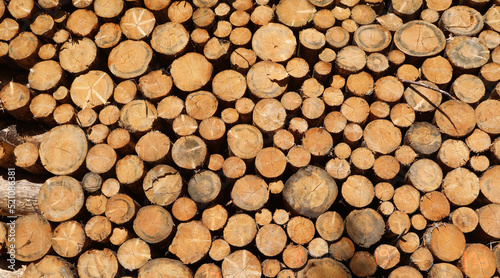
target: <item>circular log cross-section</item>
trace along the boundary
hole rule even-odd
[[[208,254],[212,241],[210,232],[206,226],[199,221],[192,221],[190,222],[180,224],[177,228],[177,232],[168,250],[175,255],[185,264],[191,264],[197,262],[207,254]]]
[[[255,127],[250,125],[244,124],[236,125],[227,132],[227,139],[230,152],[236,156],[242,159],[250,159],[255,158],[263,146],[263,138],[262,133]]]
[[[374,152],[384,154],[390,154],[398,148],[401,143],[402,137],[400,129],[394,126],[394,124],[387,120],[380,119],[370,122],[365,128],[363,136],[368,148]]]
[[[417,57],[428,57],[436,55],[444,49],[446,45],[446,40],[443,32],[434,25],[424,21],[417,20],[415,21],[410,21],[399,28],[394,35],[394,41],[397,48],[404,53],[410,56]]]
[[[164,274],[167,273],[174,273],[180,277],[193,278],[192,271],[184,264],[180,261],[166,258],[158,258],[156,259],[150,260],[139,269],[138,274],[138,278],[146,278]],[[113,277],[112,275],[108,277]]]
[[[169,22],[158,26],[154,29],[151,40],[151,45],[155,51],[166,56],[173,57],[183,52],[187,46],[189,42],[189,34],[182,24],[175,22]]]
[[[442,28],[456,36],[477,36],[483,28],[484,24],[484,20],[482,15],[478,11],[473,8],[465,6],[455,6],[450,8],[443,12],[439,23]]]
[[[273,62],[284,62],[290,59],[294,53],[296,48],[297,42],[291,29],[284,25],[277,23],[270,23],[258,29],[254,34],[252,38],[252,48],[260,59],[265,60],[269,60]]]
[[[182,178],[178,171],[172,167],[167,165],[158,165],[149,171],[148,171],[143,181],[143,187],[145,194],[149,201],[155,204],[162,206],[166,206],[174,202],[180,195],[183,187]]]
[[[111,50],[108,60],[108,66],[111,72],[117,77],[123,79],[129,79],[138,77],[144,74],[148,68],[153,56],[153,51],[149,45],[143,41],[137,41],[127,40],[122,42],[117,46]]]
[[[380,52],[386,49],[390,44],[392,39],[391,34],[386,28],[380,25],[365,25],[360,27],[355,31],[354,36],[354,40],[357,46],[358,46],[363,50],[369,53]]]
[[[62,125],[54,128],[44,136],[39,149],[40,159],[45,169],[55,175],[68,175],[77,171],[84,162],[88,147],[88,143],[84,131],[75,125]]]
[[[385,231],[385,223],[381,215],[374,210],[369,208],[364,209],[352,211],[345,219],[345,224],[346,230],[349,236],[353,241],[355,243],[362,247],[367,248],[378,242],[381,238]]]
[[[28,262],[37,260],[43,257],[49,250],[51,246],[52,232],[50,224],[44,217],[37,214],[32,214],[27,216],[22,216],[15,221],[15,242],[16,246],[15,251],[15,258],[21,261]]]
[[[247,77],[247,84],[249,89],[252,94],[259,98],[274,98],[280,96],[286,90],[288,83],[289,75],[285,67],[280,64],[269,61],[262,61],[253,65],[248,72]]]
[[[121,109],[120,116],[119,125],[133,133],[141,133],[150,131],[153,127],[153,125],[157,117],[157,111],[154,105],[149,102],[145,100],[135,100],[128,103]]]
[[[77,180],[69,176],[57,176],[47,179],[40,189],[38,200],[39,207],[44,217],[53,222],[60,222],[68,220],[72,218],[79,213],[84,204],[84,195],[83,188]]]
[[[113,81],[109,75],[105,72],[95,70],[97,71],[91,71],[87,74],[78,76],[73,82],[70,89],[71,98],[74,104],[83,109],[88,108],[93,108],[97,106],[102,106],[108,103],[108,100],[113,93],[114,85]]]
[[[110,249],[104,248],[104,250],[99,250],[93,249],[85,252],[79,257],[77,266],[78,272],[79,277],[83,278],[102,277],[115,277],[118,272],[119,264],[115,252],[111,251]]]
[[[179,89],[183,91],[190,92],[195,91],[200,89],[207,84],[210,80],[212,76],[213,67],[211,63],[202,55],[197,53],[188,53],[181,57],[176,59],[171,66],[171,75],[173,79],[175,86]]]
[[[68,258],[72,258],[77,256],[85,247],[87,239],[83,225],[75,221],[69,221],[61,223],[57,228],[56,227],[52,236],[52,247],[56,253],[60,256]]]
[[[436,224],[427,229],[424,235],[424,243],[429,249],[436,258],[446,262],[450,262],[459,259],[462,255],[466,246],[466,240],[464,235],[461,230],[452,224],[446,223],[436,223]]]
[[[463,70],[472,70],[477,69],[481,67],[487,63],[490,58],[490,52],[487,47],[480,39],[475,37],[461,36],[457,36],[452,39],[446,46],[445,52],[447,57],[450,62],[456,69]]]
[[[269,192],[268,187],[265,181],[261,178],[257,176],[253,175],[246,175],[236,181],[231,192],[231,197],[235,205],[240,208],[249,211],[255,211],[263,207],[268,200],[269,196]]]
[[[61,47],[59,53],[59,59],[61,67],[65,70],[69,72],[74,74],[78,74],[83,72],[89,69],[94,62],[97,56],[97,47],[95,43],[90,39],[86,37],[80,40],[70,40],[64,43]]]
[[[283,193],[283,197],[288,206],[290,206],[293,210],[302,215],[315,218],[319,216],[327,210],[332,205],[338,194],[338,189],[336,184],[332,177],[324,170],[315,166],[309,165],[299,170],[287,180]]]
[[[182,137],[176,141],[173,145],[172,150],[172,159],[174,160],[175,164],[182,168],[187,169],[195,169],[201,167],[205,161],[207,156],[207,147],[203,140],[197,136],[191,135],[190,136]]]
[[[152,244],[161,242],[169,236],[173,229],[173,222],[172,218],[170,214],[167,210],[160,206],[156,205],[152,205],[143,207],[138,211],[133,223],[133,228],[135,233],[143,240],[148,243],[152,243]]]
[[[120,26],[124,35],[128,38],[132,40],[139,40],[143,39],[148,36],[152,32],[156,22],[155,18],[153,13],[143,8],[133,7],[135,8],[128,9],[125,13],[121,18],[120,22]]]
[[[435,114],[435,120],[437,125],[441,132],[454,137],[461,137],[466,135],[473,131],[476,124],[475,113],[474,109],[466,103],[460,101],[450,100],[440,105]]]

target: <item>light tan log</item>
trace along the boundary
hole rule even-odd
[[[360,175],[353,175],[348,177],[346,181],[343,183],[341,191],[342,196],[347,203],[357,208],[362,208],[366,206],[371,203],[374,197],[375,193],[373,185],[371,181],[365,177]]]
[[[500,238],[499,221],[498,222],[500,208],[499,204],[494,203],[484,206],[480,208],[476,211],[478,215],[479,219],[479,226],[484,233],[489,237],[497,239]]]
[[[146,162],[161,162],[165,160],[170,150],[170,139],[165,135],[159,131],[152,131],[147,133],[139,139],[135,147],[136,152],[141,159]]]
[[[469,277],[491,277],[495,274],[496,268],[496,259],[494,253],[486,246],[482,244],[476,243],[468,244],[465,249],[463,255],[458,262],[458,266],[462,272]]]
[[[134,200],[129,196],[125,194],[119,194],[112,196],[107,202],[105,215],[110,221],[118,225],[126,223],[133,219],[140,207],[135,200]]]
[[[262,274],[267,277],[276,277],[281,270],[281,264],[279,260],[275,259],[265,259],[262,263]]]
[[[452,264],[448,263],[437,263],[439,264],[435,264],[430,270],[429,273],[429,277],[436,278],[434,277],[439,277],[443,275],[452,275],[455,277],[463,277],[463,273],[461,272],[459,268]]]
[[[446,262],[450,262],[455,260],[461,257],[464,251],[466,242],[463,233],[457,227],[452,224],[447,224],[440,222],[427,229],[424,235],[423,241],[425,245],[433,254],[436,258]]]
[[[477,69],[486,64],[490,57],[490,52],[487,47],[482,41],[475,37],[457,36],[448,43],[447,43],[445,51],[447,57],[450,62],[455,69],[462,72],[468,72],[473,71]],[[461,55],[460,52],[465,48],[469,49],[465,55]]]
[[[446,45],[446,41],[443,32],[434,25],[420,20],[415,20],[406,23],[398,29],[394,35],[394,42],[397,48],[408,56],[415,57],[430,57],[442,51]],[[418,43],[423,39],[424,33],[429,35],[431,39],[427,39],[425,44]],[[398,1],[399,5],[405,3],[404,1]],[[412,5],[406,6],[412,10]],[[419,7],[422,2],[421,0]]]
[[[293,134],[290,131],[286,130],[278,130],[273,136],[273,146],[281,150],[282,151],[287,151],[293,147],[295,143]]]
[[[0,32],[1,30],[0,39],[1,39],[5,41],[9,41],[15,37],[18,34],[19,30],[19,24],[14,19],[10,18],[4,18],[0,24]]]
[[[23,32],[9,42],[9,57],[16,62],[16,64],[25,69],[29,69],[35,65],[39,60],[37,56],[38,51],[42,44],[34,34],[30,32]]]
[[[173,203],[172,208],[172,214],[177,220],[182,221],[186,221],[190,220],[196,215],[197,211],[197,207],[195,202],[191,199],[187,197],[180,197]]]
[[[246,170],[246,165],[244,161],[240,158],[235,156],[231,156],[224,160],[222,167],[223,173],[226,177],[227,177],[231,179],[236,179],[241,177],[245,174]]]
[[[393,201],[397,208],[402,211],[406,213],[412,213],[416,211],[419,207],[420,195],[417,189],[410,185],[403,185],[394,191]]]
[[[255,220],[258,225],[261,226],[267,225],[271,223],[273,214],[268,209],[264,208],[259,211],[255,213]]]
[[[112,232],[112,223],[104,216],[94,216],[88,220],[85,226],[85,233],[90,240],[100,243],[107,243]]]
[[[304,278],[306,277],[317,278],[321,277],[322,273],[328,273],[328,275],[332,275],[335,277],[350,277],[351,274],[347,267],[341,263],[330,258],[323,258],[321,259],[310,259],[305,267],[297,273],[297,278]]]
[[[95,43],[90,39],[86,37],[80,40],[74,40],[72,39],[65,42],[61,47],[59,53],[59,61],[62,68],[70,73],[75,74],[79,74],[85,72],[96,64],[97,52],[97,47]]]
[[[217,239],[212,242],[209,253],[210,258],[215,261],[221,261],[231,253],[230,247],[228,243],[225,240],[221,239]]]
[[[26,269],[22,277],[40,277],[47,276],[70,277],[76,277],[76,268],[74,265],[59,257],[51,255],[47,255],[41,260],[36,263],[31,263]]]
[[[427,226],[427,220],[420,214],[416,214],[411,217],[412,227],[419,231],[424,230]]]
[[[162,206],[166,206],[174,202],[178,198],[181,193],[182,189],[182,179],[178,171],[171,166],[165,165],[160,164],[149,170],[144,178],[143,183],[143,187],[146,197],[154,204]],[[170,194],[164,194],[164,192],[168,192]]]
[[[199,221],[190,221],[192,222],[183,223],[178,226],[176,234],[168,250],[178,257],[184,264],[191,264],[197,262],[207,254],[210,248],[211,242],[211,238],[210,231]]]
[[[494,123],[499,116],[498,108],[500,107],[500,101],[492,99],[490,99],[480,103],[475,110],[475,116],[478,127],[482,130],[488,133],[493,135],[500,134],[500,128]]]
[[[478,177],[474,173],[470,171],[465,168],[457,168],[447,173],[443,181],[442,188],[443,186],[443,191],[449,201],[454,204],[460,206],[465,206],[470,204],[478,197],[480,189],[480,185]]]
[[[116,46],[120,41],[122,35],[122,31],[119,25],[115,23],[110,22],[102,24],[99,28],[99,31],[96,33],[94,41],[97,46],[102,49],[110,49]]]
[[[416,269],[414,267],[408,266],[400,266],[394,270],[389,274],[388,278],[397,278],[410,277],[421,278],[423,277],[421,273]]]
[[[124,35],[129,39],[134,40],[140,40],[149,37],[155,26],[156,20],[153,13],[146,9],[138,7],[133,7],[135,8],[128,9],[120,19],[120,26]],[[116,12],[117,9],[113,10]],[[153,41],[152,44],[153,47]]]
[[[134,238],[128,240],[121,245],[118,250],[117,255],[117,259],[121,266],[128,270],[135,270],[143,266],[147,261],[151,259],[151,252],[150,248],[148,244],[142,240],[138,238]]]
[[[420,203],[420,211],[425,218],[431,221],[439,221],[449,215],[450,211],[450,205],[447,198],[443,193],[437,191],[429,192],[422,196]]]
[[[332,257],[336,260],[341,261],[347,261],[354,255],[355,251],[355,247],[352,241],[347,237],[342,237],[341,239],[330,245],[330,250],[329,252]]]
[[[290,59],[295,52],[297,42],[291,29],[284,25],[276,23],[269,23],[260,28],[253,34],[252,41],[252,47],[258,57],[264,60],[269,60],[273,62],[284,62]]]
[[[390,269],[396,266],[400,261],[400,254],[399,250],[395,247],[391,245],[385,244],[381,244],[375,249],[374,254],[375,261],[378,266],[385,270]]]
[[[172,22],[183,23],[184,23],[190,19],[193,13],[193,8],[191,4],[187,1],[174,1],[168,8],[168,17]]]
[[[409,145],[412,149],[419,153],[423,155],[429,155],[436,152],[440,148],[442,140],[441,135],[438,128],[430,123],[426,122],[418,122],[410,126],[412,127],[408,130],[405,135],[405,143]]]
[[[367,144],[368,148],[376,153],[387,154],[391,153],[397,149],[401,143],[402,136],[401,135],[401,131],[393,125],[389,120],[376,120],[368,123],[364,130],[363,136]]]
[[[449,100],[440,105],[435,115],[435,121],[437,125],[441,132],[449,135],[453,137],[461,137],[471,133],[477,123],[474,120],[474,112],[472,107],[466,103],[454,100]]]
[[[227,256],[222,263],[222,272],[229,277],[234,277],[237,275],[243,275],[248,278],[256,278],[261,277],[262,271],[260,262],[256,256],[250,252],[243,249],[234,252]]]
[[[479,222],[479,218],[476,212],[472,209],[468,207],[459,207],[459,208],[455,210],[450,214],[450,218],[452,222],[452,224],[456,226],[464,233],[469,233],[475,230]]]
[[[119,193],[121,193],[121,186],[118,180],[114,178],[107,178],[103,183],[101,189],[101,193],[107,197],[109,198]]]
[[[104,144],[97,144],[91,148],[87,154],[86,161],[86,166],[89,170],[98,174],[103,174],[107,173],[112,170],[117,160],[117,154],[110,145]]]
[[[152,129],[158,114],[156,108],[149,102],[145,100],[135,100],[128,103],[121,109],[120,118],[119,122],[120,126],[128,130],[133,133],[143,133],[147,132]]]
[[[77,266],[78,272],[79,277],[85,278],[96,277],[113,277],[118,274],[119,265],[115,253],[109,249],[105,248],[102,250],[92,249],[84,253],[79,257]]]
[[[189,53],[175,60],[172,64],[171,73],[175,86],[181,90],[189,92],[195,91],[201,88],[207,84],[211,77],[213,68],[211,64],[201,54],[193,53]]]
[[[237,247],[242,247],[247,245],[254,240],[257,232],[257,225],[255,221],[252,217],[247,214],[242,213],[240,214],[236,214],[230,217],[229,218],[225,227],[224,226],[223,235],[224,239],[231,245]]]
[[[285,249],[282,254],[283,259],[283,263],[288,267],[292,269],[298,269],[304,266],[307,262],[308,257],[307,253],[307,249],[304,246],[291,243]]]
[[[287,224],[287,233],[290,239],[294,242],[298,244],[306,244],[312,240],[315,234],[315,230],[314,223],[310,220],[301,216],[297,216],[290,219]]]
[[[101,215],[105,213],[105,210],[108,198],[105,195],[101,194],[95,193],[89,196],[88,196],[86,200],[85,201],[85,206],[88,212],[89,212],[93,215]]]
[[[16,219],[15,224],[15,245],[16,243],[15,256],[16,259],[24,262],[29,262],[37,260],[43,257],[49,250],[51,246],[52,230],[50,225],[46,218],[38,214],[32,214],[27,216],[23,216]]]
[[[256,245],[260,252],[266,256],[271,257],[275,256],[281,253],[284,249],[286,245],[287,239],[286,233],[283,228],[278,225],[274,224],[267,224],[260,228],[256,236]]]
[[[220,267],[212,263],[206,263],[202,265],[197,269],[197,270],[194,277],[196,278],[207,277],[211,277],[215,276],[216,277],[222,277],[222,271]]]
[[[276,7],[276,11],[277,19],[284,24],[290,27],[296,28],[304,26],[313,20],[314,15],[316,11],[315,7],[308,1],[300,0],[287,0],[279,3]]]
[[[429,192],[437,189],[441,184],[443,177],[442,170],[437,163],[429,159],[420,159],[414,162],[408,171],[407,175],[407,179],[414,187],[423,192]]]
[[[287,88],[287,83],[289,75],[285,68],[280,64],[269,61],[262,61],[253,65],[248,72],[247,77],[247,84],[252,94],[259,98],[272,98],[280,96]]]
[[[198,125],[197,121],[193,118],[185,114],[182,114],[177,117],[174,120],[172,124],[172,128],[174,131],[177,137],[181,137],[191,135],[193,135],[196,131],[198,129]]]
[[[438,157],[439,161],[445,165],[445,167],[454,168],[462,167],[467,163],[469,159],[470,151],[466,144],[460,140],[449,139],[444,141],[438,153]]]
[[[411,263],[418,269],[421,271],[428,271],[432,266],[434,262],[434,260],[432,254],[428,249],[424,247],[420,247],[414,252],[412,254],[410,258]]]
[[[193,278],[193,274],[191,270],[184,264],[180,261],[166,258],[155,258],[157,259],[150,260],[139,269],[138,273],[138,277],[143,278],[150,277],[156,275],[162,275],[162,273],[177,273],[183,277],[189,278]]]
[[[219,204],[215,205],[215,206],[205,209],[202,214],[202,222],[209,230],[214,231],[218,230],[224,227],[226,223],[228,217],[228,213],[226,209],[222,206]]]
[[[173,221],[171,216],[169,212],[165,209],[160,206],[156,205],[152,205],[143,207],[138,211],[133,223],[134,232],[143,240],[148,243],[159,243],[165,240],[171,233],[173,229]]]
[[[93,36],[96,32],[98,27],[98,18],[95,13],[91,10],[83,9],[78,9],[71,13],[71,14],[68,18],[66,25],[67,30],[77,37],[89,37]]]
[[[112,49],[108,58],[108,66],[112,74],[119,78],[124,79],[135,78],[145,73],[147,70],[152,59],[153,52],[150,46],[142,41],[125,40]],[[129,56],[133,53],[133,57]]]
[[[245,73],[248,72],[249,68],[255,64],[257,57],[257,56],[253,50],[244,48],[238,48],[232,52],[230,56],[230,62],[232,69],[233,69],[241,73]]]
[[[373,209],[367,208],[368,209],[356,210],[352,211],[345,219],[345,224],[346,230],[352,240],[357,244],[363,247],[368,247],[376,243],[380,240],[385,228],[385,224],[381,216]],[[361,223],[359,219],[364,219]]]

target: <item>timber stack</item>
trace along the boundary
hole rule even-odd
[[[500,0],[202,0],[184,1],[164,0],[0,0],[0,196],[0,258],[15,257],[16,277],[152,277],[213,278],[296,277],[303,278],[356,277],[462,277],[485,278],[500,276]],[[15,227],[6,224],[15,218]]]

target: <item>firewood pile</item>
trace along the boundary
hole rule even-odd
[[[23,268],[11,277],[137,277],[222,278],[287,277],[310,278],[351,277],[460,277],[489,278],[500,274],[500,0],[230,0],[71,0],[0,0],[0,215],[0,265],[4,272]]]

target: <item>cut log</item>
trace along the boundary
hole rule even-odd
[[[219,177],[214,172],[210,171],[203,171],[192,176],[188,184],[188,190],[189,194],[194,201],[204,204],[212,201],[218,196],[221,189],[221,182]]]
[[[100,48],[105,50],[114,48],[120,41],[122,35],[122,31],[119,25],[115,23],[108,22],[103,24],[99,27],[99,30],[95,36],[94,40],[96,45]]]
[[[178,257],[183,263],[188,264],[194,263],[198,261],[208,253],[211,245],[211,238],[210,231],[199,221],[190,221],[192,222],[183,223],[178,226],[176,234],[168,250]]]
[[[449,263],[439,263],[437,264],[436,264],[430,269],[429,273],[429,277],[436,278],[434,277],[439,277],[445,275],[449,275],[453,277],[463,277],[463,274],[458,267]]]
[[[295,243],[303,245],[308,243],[314,238],[315,230],[314,223],[310,220],[301,216],[297,216],[290,219],[287,224],[287,233],[290,239]]]
[[[476,124],[474,120],[474,112],[472,107],[467,104],[463,102],[452,100],[450,100],[440,105],[435,115],[435,120],[437,125],[443,133],[447,134],[453,137],[461,137],[466,135],[470,133],[474,128]]]
[[[417,189],[410,185],[403,185],[394,191],[393,201],[397,208],[403,212],[408,213],[412,213],[416,211],[419,207],[420,195]]]
[[[236,277],[237,275],[241,275],[248,278],[256,278],[261,277],[262,272],[261,267],[260,261],[255,255],[250,252],[246,250],[239,250],[232,253],[223,260],[222,265],[222,271],[224,276],[231,277]]]
[[[495,274],[496,268],[496,259],[494,254],[489,248],[482,244],[476,243],[472,244],[468,244],[465,249],[463,255],[458,262],[458,267],[469,277],[491,277]]]
[[[211,263],[211,264],[206,263],[202,265],[201,265],[196,272],[194,277],[196,278],[209,277],[222,277],[222,272],[221,268],[216,265]]]
[[[361,71],[365,67],[366,63],[366,53],[360,48],[356,46],[346,46],[339,51],[337,55],[336,64],[337,70],[340,75],[345,76]]]
[[[80,40],[74,40],[72,39],[65,42],[61,47],[59,53],[59,61],[62,68],[70,73],[75,74],[79,74],[84,72],[91,68],[96,62],[97,52],[97,47],[95,43],[90,39],[86,37]]]
[[[9,57],[16,62],[16,64],[25,69],[29,69],[33,67],[39,60],[38,51],[42,44],[41,43],[36,36],[36,35],[30,32],[23,32],[10,41],[9,46]]]
[[[179,198],[173,203],[172,208],[172,214],[177,220],[182,221],[187,221],[191,219],[196,215],[197,211],[197,207],[195,202],[191,199],[187,197],[182,197],[180,198]]]
[[[30,142],[26,142],[16,146],[14,150],[14,155],[16,160],[15,165],[22,168],[27,171],[34,174],[45,174],[46,172],[40,161],[38,149],[36,145]]]
[[[286,203],[295,211],[302,215],[310,217],[317,217],[326,211],[331,205],[337,196],[338,190],[335,181],[330,177],[326,171],[314,166],[308,166],[301,169],[289,178],[285,185],[283,196]],[[308,187],[303,188],[304,184]]]
[[[402,136],[401,135],[401,131],[393,125],[390,121],[386,120],[376,120],[369,123],[365,128],[363,136],[366,142],[368,148],[376,153],[387,154],[391,153],[397,149],[401,143]]]
[[[98,18],[94,12],[95,11],[84,9],[78,9],[71,13],[66,22],[66,29],[74,35],[78,37],[90,37],[94,35],[97,30],[98,26]]]
[[[449,139],[444,141],[438,153],[438,160],[442,163],[447,167],[452,168],[456,168],[464,166],[469,160],[470,150],[464,142],[460,140]]]
[[[122,109],[120,113],[119,125],[133,133],[144,133],[149,131],[152,129],[158,114],[156,108],[149,102],[145,100],[135,100],[126,104]]]
[[[366,251],[359,251],[354,254],[349,263],[349,267],[352,273],[360,277],[367,277],[372,275],[376,272],[377,268],[377,264],[374,256]]]
[[[273,224],[268,224],[260,228],[256,236],[256,243],[257,247],[262,254],[266,256],[271,257],[275,256],[281,253],[284,249],[287,241],[287,237],[285,231],[279,225]]]
[[[454,68],[462,72],[468,72],[473,71],[477,69],[486,64],[490,57],[490,52],[484,43],[477,38],[473,37],[461,36],[457,36],[452,39],[446,46],[445,52],[448,59]],[[467,54],[460,54],[465,50],[463,49],[467,49]]]
[[[126,223],[133,219],[140,207],[135,200],[133,200],[130,196],[123,194],[117,194],[108,199],[106,207],[106,211],[105,213],[107,218],[112,222],[119,225]]]
[[[149,45],[142,41],[137,41],[127,40],[122,42],[112,49],[108,58],[108,66],[112,74],[121,79],[126,79],[135,78],[145,73],[148,68],[153,56],[153,51]]]
[[[160,206],[156,205],[152,205],[143,207],[138,211],[133,223],[134,232],[143,240],[148,243],[159,243],[163,241],[170,235],[172,231],[174,226],[172,218],[169,212],[165,209]]]
[[[288,26],[294,28],[302,27],[306,25],[313,20],[314,15],[316,11],[315,7],[308,1],[302,0],[285,0],[287,1],[282,1],[276,6],[276,10],[275,12],[279,21]]]
[[[143,278],[150,277],[156,275],[162,275],[162,273],[175,273],[184,277],[189,278],[193,278],[193,274],[191,270],[184,264],[180,261],[166,258],[155,258],[157,259],[150,260],[139,269],[138,273],[138,277]]]
[[[365,209],[352,211],[345,219],[345,224],[346,230],[350,238],[357,244],[362,247],[368,248],[379,241],[384,233],[385,228],[385,224],[381,216],[374,210],[370,208]]]
[[[424,122],[418,122],[410,126],[412,127],[408,130],[405,135],[405,143],[418,153],[424,155],[430,155],[436,152],[440,148],[442,140],[441,135],[438,128],[430,123]]]
[[[117,252],[117,259],[121,266],[128,270],[134,270],[138,269],[147,263],[151,258],[151,252],[150,248],[148,244],[142,240],[138,238],[134,238],[128,240],[122,244],[119,248]]]
[[[434,260],[432,254],[428,249],[424,247],[420,247],[414,252],[413,253],[410,258],[411,263],[418,269],[421,271],[428,271],[432,266],[434,262]]]
[[[447,198],[443,193],[437,191],[429,192],[422,196],[420,203],[420,211],[425,218],[431,221],[439,221],[449,215],[450,211],[450,205]]]
[[[380,25],[371,24],[369,22],[364,24],[370,24],[359,27],[355,32],[353,37],[355,44],[363,50],[368,53],[380,52],[384,52],[390,44],[392,38],[390,32],[384,27]],[[364,22],[369,21],[366,16],[362,17]],[[358,7],[362,7],[365,5],[359,5]]]
[[[498,217],[499,219],[500,205],[498,204],[489,204],[478,209],[477,212],[479,219],[479,226],[484,233],[489,237],[497,239],[500,238],[499,222]]]
[[[329,273],[326,275],[334,275],[331,277],[340,277],[344,278],[351,277],[351,273],[350,272],[345,265],[330,258],[324,258],[322,259],[312,259],[308,261],[304,269],[300,270],[297,274],[297,278],[303,278],[307,277],[316,278],[322,277],[323,273]]]
[[[340,111],[345,117],[349,122],[360,124],[365,122],[368,118],[370,110],[368,102],[362,98],[358,97],[351,97],[346,99],[341,106]],[[353,74],[349,77],[354,76]]]
[[[144,8],[134,7],[135,8],[128,9],[120,19],[120,27],[123,33],[128,39],[133,40],[140,40],[149,37],[155,26],[156,20],[152,12]],[[120,11],[117,7],[112,11],[116,14]],[[151,44],[154,49],[158,51],[154,46],[153,38]],[[97,2],[95,2],[94,5],[95,6]],[[187,37],[187,31],[186,34]]]
[[[143,187],[146,197],[154,204],[162,206],[166,206],[174,202],[178,198],[181,193],[182,189],[182,178],[176,169],[170,166],[160,164],[148,171],[143,181]]]
[[[240,158],[239,157],[231,156],[226,159],[223,163],[222,168],[224,176],[225,176],[231,179],[236,179],[241,177],[245,174],[246,170],[246,165],[244,161]]]
[[[67,176],[59,176],[47,179],[40,189],[38,200],[39,208],[42,213],[48,220],[56,222],[62,222],[70,219],[77,215],[83,207],[84,201],[83,189],[79,182],[74,178]]]
[[[259,98],[274,98],[280,96],[286,90],[288,81],[289,75],[286,69],[280,64],[269,61],[262,61],[253,65],[248,72],[247,77],[247,84],[249,89],[252,94]]]
[[[52,230],[50,224],[43,216],[36,214],[31,214],[31,215],[19,217],[15,222],[15,235],[14,233],[16,249],[15,250],[15,258],[21,261],[26,262],[36,261],[44,256],[49,250],[51,246]]]
[[[236,71],[232,70],[225,70],[215,75],[212,82],[212,86],[214,95],[219,99],[223,101],[229,102],[233,102],[241,98],[245,93],[247,87],[245,77],[240,73]]]
[[[479,218],[476,212],[472,209],[468,207],[459,207],[459,208],[455,210],[450,214],[450,218],[452,222],[452,224],[456,226],[464,233],[469,233],[475,230],[479,222]]]
[[[423,277],[421,273],[416,269],[414,267],[408,266],[400,266],[394,270],[389,274],[388,278],[399,278],[410,277],[421,278]]]
[[[212,244],[209,253],[210,258],[214,260],[215,261],[221,261],[231,253],[230,247],[228,243],[225,240],[221,239],[217,239],[212,242]]]
[[[88,220],[85,226],[85,233],[90,240],[100,243],[107,243],[112,232],[112,223],[104,216],[94,216]]]
[[[26,269],[22,277],[39,277],[48,276],[71,277],[76,277],[76,269],[74,265],[59,257],[48,255],[43,258],[43,259],[36,263],[31,263]]]
[[[283,259],[283,263],[288,267],[294,269],[298,269],[303,267],[307,262],[308,255],[307,254],[307,249],[301,245],[296,245],[292,243],[288,245],[285,249],[282,254]],[[291,276],[286,276],[289,277]]]
[[[237,214],[229,217],[227,224],[224,228],[223,233],[224,239],[231,245],[237,247],[242,247],[247,245],[254,240],[257,232],[257,225],[254,219],[247,214]]]
[[[82,254],[79,258],[77,267],[78,271],[78,275],[83,278],[98,277],[114,277],[117,275],[119,267],[115,252],[114,252],[109,249],[105,248],[102,250],[92,249]]]
[[[462,255],[464,251],[466,243],[465,238],[463,234],[460,229],[455,226],[451,224],[447,224],[440,222],[427,229],[425,233],[423,238],[425,246],[431,251],[436,258],[446,262],[450,262],[459,259]]]
[[[447,44],[443,32],[436,27],[436,26],[421,20],[414,20],[405,24],[398,29],[394,35],[394,42],[397,48],[408,56],[415,57],[428,57],[436,55],[444,49]],[[412,10],[412,5],[403,5],[404,1],[398,1],[398,3]],[[424,44],[420,43],[423,39],[427,42]],[[419,7],[422,2],[420,1]]]
[[[478,127],[482,130],[488,133],[493,135],[500,134],[500,129],[497,124],[497,120],[499,116],[499,112],[498,108],[500,107],[500,101],[492,99],[490,99],[480,103],[475,110],[475,116],[477,123]]]
[[[454,204],[460,206],[465,206],[470,204],[478,197],[480,189],[480,185],[478,177],[476,175],[465,168],[457,168],[447,173],[443,181],[442,188],[443,186],[443,191],[449,201]]]
[[[264,60],[269,60],[273,62],[284,62],[290,59],[293,54],[294,54],[297,43],[292,31],[287,27],[281,24],[274,23],[270,23],[260,28],[253,34],[252,41],[252,47],[258,57]]]
[[[279,260],[275,259],[265,259],[262,263],[262,274],[267,277],[276,277],[281,270],[281,264]]]
[[[192,16],[193,12],[193,8],[191,4],[187,1],[174,1],[168,8],[168,18],[173,22],[182,23],[180,24],[184,23],[189,20]]]
[[[255,165],[257,170],[263,177],[270,178],[276,178],[280,176],[285,170],[287,162],[284,154],[278,149],[273,147],[268,147],[270,148],[265,148],[260,151],[257,155],[255,159]]]
[[[226,209],[222,206],[219,204],[212,207],[205,209],[202,214],[202,222],[209,230],[214,231],[218,230],[224,227],[226,223],[228,217],[228,213]]]
[[[108,198],[105,195],[101,194],[95,193],[86,198],[85,205],[85,206],[87,210],[88,211],[93,215],[101,215],[105,213],[105,210]]]
[[[352,175],[347,178],[347,180],[343,183],[341,191],[343,197],[346,202],[354,207],[358,208],[362,208],[366,206],[371,203],[374,197],[375,193],[374,188],[372,182],[365,177],[360,175]]]
[[[381,244],[375,249],[374,254],[376,264],[383,269],[387,270],[392,268],[396,266],[400,261],[400,253],[397,248],[391,245],[385,244]]]
[[[19,30],[19,24],[14,19],[8,18],[4,18],[0,24],[0,32],[1,30],[0,39],[1,39],[5,41],[9,41],[15,37],[18,34]]]
[[[482,16],[478,11],[471,7],[463,6],[455,6],[446,10],[442,15],[439,23],[442,29],[446,31],[451,33],[456,36],[476,36],[483,28],[484,24],[484,20]]]

